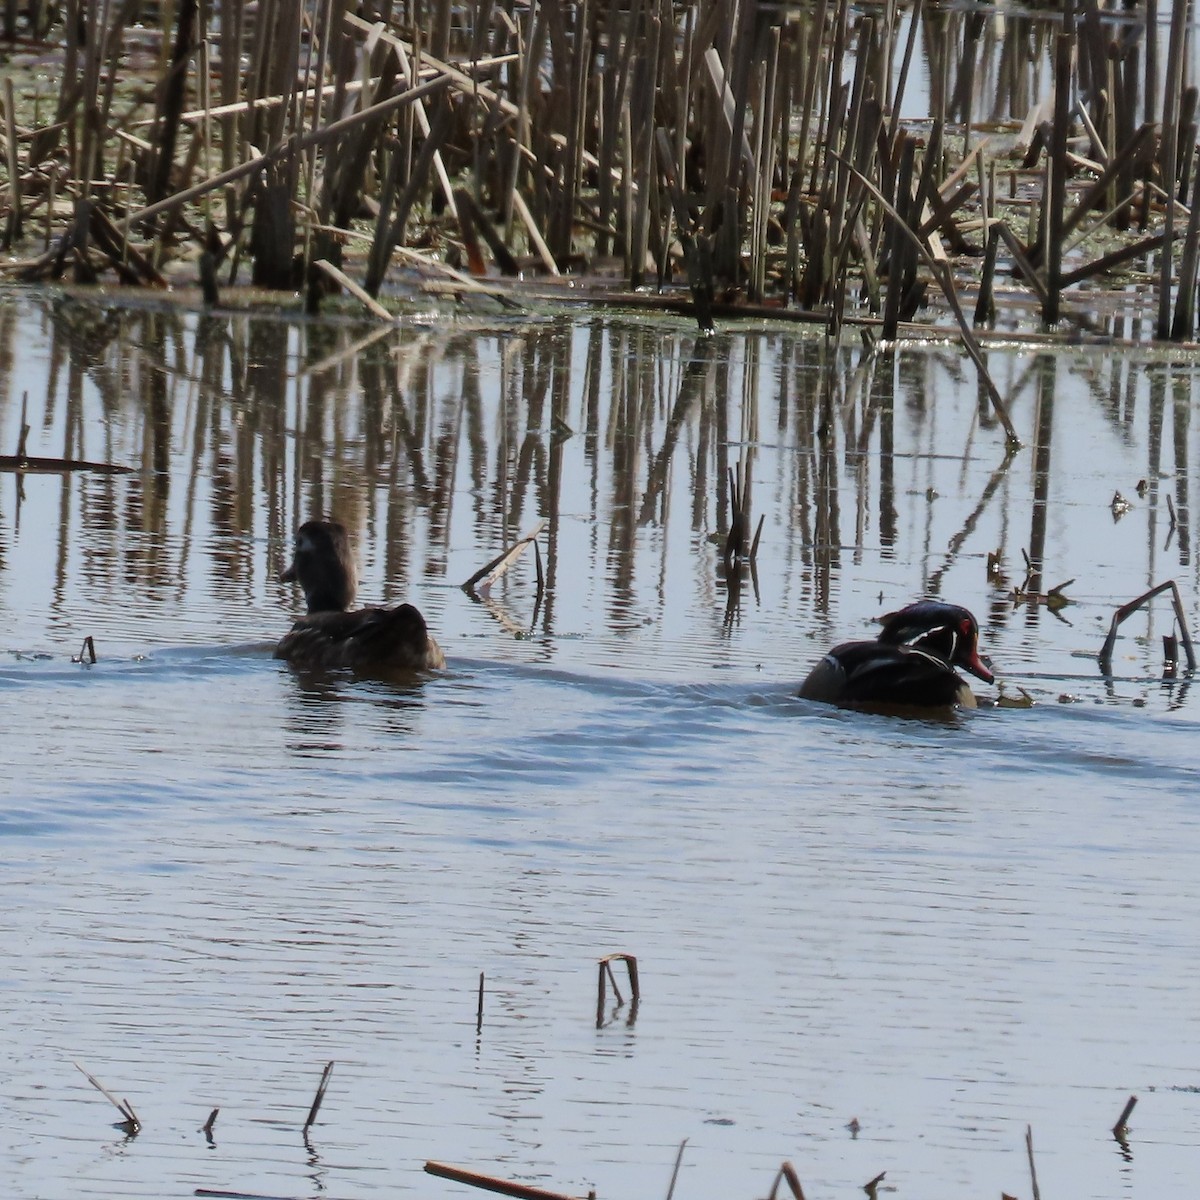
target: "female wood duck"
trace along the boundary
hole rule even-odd
[[[302,525],[297,532],[293,564],[280,577],[285,582],[298,581],[305,594],[308,615],[299,618],[275,648],[275,656],[300,667],[317,668],[349,667],[362,672],[397,670],[428,670],[445,668],[445,658],[436,641],[429,635],[422,613],[407,603],[394,608],[370,608],[348,611],[356,593],[357,579],[346,528],[334,520],[311,520]]]
[[[842,705],[862,704],[932,708],[953,706],[976,707],[976,699],[967,684],[953,669],[956,664],[990,685],[994,676],[978,655],[978,623],[965,607],[924,599],[883,618],[883,627],[876,640],[844,643],[833,648],[810,673],[800,688],[799,697]]]

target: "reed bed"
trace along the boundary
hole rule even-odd
[[[803,6],[579,0],[402,0],[353,6],[342,0],[263,0],[259,5],[70,0],[59,8],[9,6],[0,21],[15,62],[51,62],[55,81],[48,87],[16,67],[4,81],[0,221],[9,274],[24,281],[116,279],[158,289],[183,275],[200,280],[208,304],[236,283],[303,292],[312,312],[334,291],[385,317],[379,298],[413,283],[463,294],[471,277],[511,278],[572,273],[686,299],[700,326],[747,311],[812,317],[835,333],[847,320],[877,322],[884,337],[959,309],[958,292],[973,293],[976,324],[1005,318],[1006,299],[1032,300],[1045,328],[1082,321],[1132,279],[1156,306],[1155,338],[1189,340],[1195,333],[1200,230],[1197,92],[1191,78],[1185,5],[1175,2],[1165,48],[1156,41],[1155,11],[1070,6],[1045,18],[945,10],[918,0],[861,10],[842,0],[815,0]],[[927,93],[912,101],[918,64]]]

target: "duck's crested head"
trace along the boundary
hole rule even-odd
[[[979,632],[977,621],[970,611],[960,606],[933,600],[922,600],[885,616],[878,640],[883,644],[914,647],[936,655],[949,664],[960,666],[989,685],[994,681],[993,673],[980,657],[978,646]]]
[[[305,595],[307,612],[346,611],[353,602],[357,588],[357,577],[347,531],[342,524],[333,520],[320,519],[304,522],[297,531],[293,562],[281,576],[282,581],[299,583]]]

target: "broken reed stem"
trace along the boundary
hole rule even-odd
[[[803,1189],[799,1176],[790,1161],[784,1161],[780,1167],[768,1195],[768,1200],[774,1200],[781,1180],[786,1182],[795,1200],[805,1200]]]
[[[520,557],[540,533],[547,523],[543,517],[536,526],[482,567],[463,584],[461,588],[471,594],[476,591],[476,586],[482,579],[484,584],[477,590],[484,591],[497,581]]]
[[[1130,616],[1163,592],[1170,590],[1172,594],[1172,604],[1188,663],[1189,672],[1196,670],[1196,658],[1177,584],[1174,580],[1169,580],[1149,590],[1116,610],[1113,616],[1109,631],[1099,655],[1099,663],[1103,674],[1111,674],[1111,658],[1120,625]]]
[[[313,268],[320,270],[358,300],[373,315],[382,320],[394,322],[398,319],[364,289],[337,267],[324,258],[313,262]]]
[[[329,1060],[324,1069],[314,1098],[302,1130],[306,1133],[315,1121],[325,1095],[335,1062]]]
[[[1120,1139],[1128,1132],[1128,1127],[1127,1123],[1130,1116],[1138,1101],[1138,1096],[1135,1094],[1130,1096],[1112,1130],[1114,1136]]]
[[[672,1200],[682,1161],[683,1153],[689,1139],[684,1138],[680,1143],[677,1153],[666,1197],[666,1200]]]
[[[1040,1200],[1040,1191],[1038,1185],[1034,1157],[1032,1137],[1032,1129],[1031,1125],[1027,1125],[1026,1138],[1026,1145],[1031,1177],[1031,1187],[1033,1200]]]
[[[879,1184],[884,1180],[887,1172],[881,1172],[863,1185],[863,1189],[869,1198],[869,1200],[877,1200],[877,1192]]]
[[[262,170],[271,164],[285,161],[309,148],[330,140],[367,121],[374,120],[443,88],[450,83],[449,77],[443,75],[391,96],[383,101],[281,145],[267,153],[256,157],[218,175],[132,213],[127,219],[130,225],[138,224],[160,214],[174,209],[215,189]]]
[[[135,1133],[140,1130],[141,1124],[136,1114],[127,1100],[119,1100],[92,1075],[77,1062],[72,1063],[88,1080],[122,1115],[124,1122],[129,1128],[130,1132]]]
[[[206,1137],[211,1138],[217,1117],[219,1113],[219,1107],[215,1107],[211,1111],[207,1120],[202,1128],[202,1131]]]
[[[506,1180],[467,1169],[428,1159],[424,1167],[426,1173],[522,1200],[577,1200],[576,1197]]]
[[[901,219],[895,208],[871,181],[839,155],[832,155],[847,168],[888,212],[896,222],[901,233],[912,242],[941,289],[959,325],[963,345],[980,373],[993,408],[1005,431],[1010,446],[1019,447],[1021,443],[997,388],[985,363],[978,343],[970,329],[958,300],[948,262],[937,263],[913,230]]]
[[[477,1005],[477,1021],[476,1030],[477,1036],[481,1033],[483,1021],[485,986],[485,974],[481,971],[479,975]]]
[[[28,392],[23,390],[20,427],[16,456],[17,460],[24,460],[27,456],[27,440],[30,428],[27,422],[27,410]]]

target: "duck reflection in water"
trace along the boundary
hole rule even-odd
[[[297,531],[293,563],[280,577],[285,582],[298,582],[305,595],[307,612],[277,644],[274,656],[300,668],[319,669],[346,667],[365,674],[395,671],[432,670],[445,668],[445,657],[417,608],[407,603],[394,608],[373,607],[349,611],[357,589],[357,577],[346,528],[333,520],[309,520]]]
[[[967,608],[925,599],[886,616],[877,639],[839,644],[826,654],[801,685],[799,697],[839,705],[864,705],[911,708],[977,707],[976,699],[967,683],[953,669],[958,665],[990,685],[995,677],[978,653],[978,624]]]

